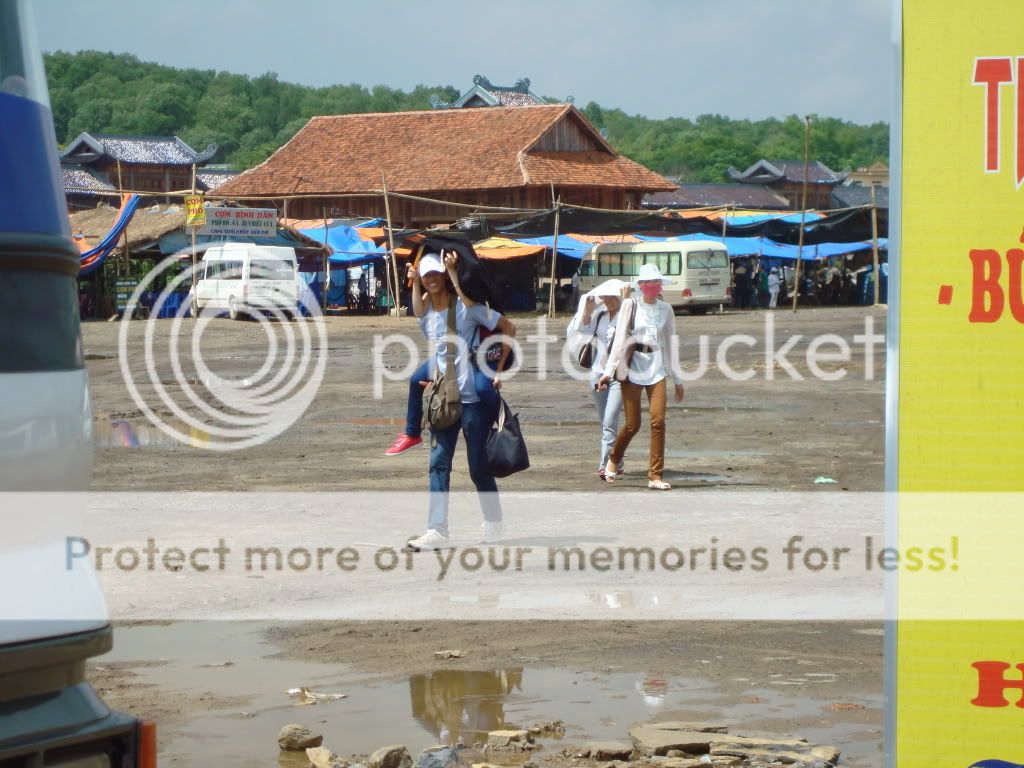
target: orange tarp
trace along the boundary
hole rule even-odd
[[[481,258],[493,260],[503,260],[535,256],[544,252],[546,247],[535,245],[525,245],[507,238],[493,237],[473,244],[474,250]]]

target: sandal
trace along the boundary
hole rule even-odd
[[[610,484],[614,483],[618,475],[615,471],[611,471],[606,467],[603,472],[602,476],[605,482]]]
[[[660,480],[649,480],[648,484],[648,488],[652,490],[666,491],[671,490],[672,487],[669,483],[659,479]]]

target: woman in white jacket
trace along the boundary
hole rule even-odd
[[[678,362],[678,339],[675,329],[675,319],[672,307],[659,298],[663,285],[668,282],[653,263],[641,266],[636,282],[642,296],[624,301],[620,311],[613,345],[598,385],[600,389],[608,387],[614,378],[620,382],[626,418],[625,423],[619,432],[605,468],[605,481],[614,482],[626,448],[641,427],[641,400],[643,393],[647,392],[651,434],[648,488],[655,490],[671,490],[671,485],[663,480],[665,435],[665,418],[667,402],[666,379],[672,376],[676,403],[683,399],[684,389]]]
[[[593,343],[594,347],[589,384],[602,429],[600,459],[598,476],[604,478],[606,465],[618,432],[620,416],[623,410],[620,382],[611,381],[607,387],[598,389],[598,383],[604,370],[617,326],[616,320],[622,301],[622,293],[624,289],[628,291],[628,284],[618,279],[609,279],[582,297],[577,311],[567,327],[566,336],[571,350],[575,356],[587,344]]]

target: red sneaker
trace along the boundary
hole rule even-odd
[[[385,451],[385,456],[395,456],[400,454],[409,449],[421,444],[423,441],[421,437],[411,437],[401,432],[396,438],[392,445]]]

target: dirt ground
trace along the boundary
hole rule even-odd
[[[796,381],[764,360],[765,312],[744,312],[677,318],[685,371],[697,368],[699,337],[707,336],[712,355],[728,334],[751,334],[759,344],[732,347],[727,361],[736,369],[752,368],[756,374],[748,381],[729,381],[713,362],[706,376],[687,384],[685,401],[669,404],[665,476],[682,496],[708,487],[759,490],[881,491],[884,468],[884,344],[877,345],[872,378],[866,378],[864,349],[853,337],[865,333],[865,318],[873,319],[875,333],[885,334],[885,308],[817,308],[774,313],[775,348],[800,333],[787,357],[806,380]],[[281,658],[346,665],[371,677],[394,678],[441,669],[493,669],[512,664],[597,671],[608,669],[680,676],[698,674],[713,681],[723,696],[741,696],[745,681],[792,675],[811,668],[836,676],[834,685],[793,692],[824,707],[854,695],[873,695],[880,705],[850,716],[876,732],[881,723],[882,639],[879,626],[844,623],[688,623],[630,622],[570,624],[556,623],[360,623],[280,624],[267,627],[266,637]],[[152,429],[126,392],[118,362],[118,324],[93,322],[82,326],[98,433],[93,490],[196,491],[422,489],[426,484],[426,450],[420,447],[392,459],[382,454],[401,427],[407,387],[387,382],[381,401],[372,397],[371,353],[374,334],[406,333],[424,349],[412,319],[328,317],[328,355],[325,379],[311,407],[287,432],[266,444],[240,451],[215,452],[174,444]],[[546,381],[537,381],[538,361],[527,343],[522,372],[506,384],[505,395],[521,419],[531,452],[531,470],[498,483],[500,488],[531,490],[595,490],[598,428],[587,388],[552,366]],[[238,699],[201,688],[167,692],[131,683],[139,669],[100,661],[92,665],[91,677],[113,705],[161,719],[170,729],[213,710],[241,706]],[[258,323],[214,320],[203,337],[203,356],[220,375],[245,376],[261,363],[266,337]],[[849,342],[854,350],[846,377],[828,382],[811,377],[804,356],[811,337],[835,333]],[[645,493],[642,431],[627,474],[617,487]],[[473,648],[468,658],[443,662],[432,658],[438,648]],[[537,318],[514,318],[521,340],[540,333]],[[118,419],[132,426],[141,448],[121,447]],[[456,461],[452,488],[470,488],[464,462]],[[566,317],[549,323],[546,332],[564,339]],[[796,716],[781,720],[779,726],[797,732],[805,722]],[[142,371],[142,357],[132,354],[132,369]],[[142,323],[136,323],[129,338],[141,339]],[[170,382],[170,367],[161,363],[157,370]],[[814,484],[822,476],[835,483]]]

